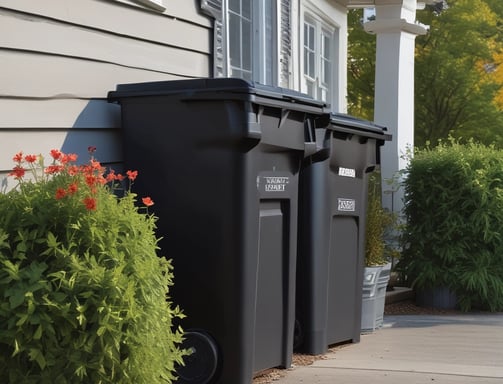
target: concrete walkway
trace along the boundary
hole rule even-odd
[[[383,328],[371,334],[362,335],[360,343],[348,345],[326,355],[324,359],[316,361],[313,365],[296,367],[288,371],[285,376],[274,382],[280,384],[410,384],[503,384],[503,314],[467,314],[469,315],[421,316],[386,316]]]

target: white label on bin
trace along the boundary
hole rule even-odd
[[[265,179],[265,183],[264,187],[266,192],[284,192],[286,188],[286,184],[290,183],[289,182],[289,177],[275,176],[265,176],[264,179]]]
[[[340,198],[338,198],[338,211],[350,212],[354,212],[356,209],[356,203],[354,199]]]
[[[356,173],[355,169],[340,167],[339,168],[339,173],[338,171],[339,176],[351,177],[354,178],[356,177]]]

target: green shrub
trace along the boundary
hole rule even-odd
[[[44,166],[43,157],[18,154],[14,157],[16,164],[11,175],[20,182],[16,188],[0,196],[0,363],[0,383],[170,383],[174,378],[174,365],[181,362],[183,353],[178,347],[182,337],[182,330],[173,330],[172,320],[182,315],[166,296],[173,277],[170,261],[157,256],[157,240],[154,233],[156,219],[146,211],[153,202],[148,198],[142,199],[147,206],[139,208],[135,205],[136,197],[129,189],[119,198],[114,188],[123,177],[112,172],[105,177],[104,168],[93,159],[85,166],[75,166],[76,156],[52,150],[52,165]],[[33,179],[28,181],[25,174],[26,169],[31,170]],[[133,181],[137,173],[128,171],[129,182]]]
[[[473,307],[495,311],[503,310],[503,152],[471,142],[464,146],[451,140],[432,149],[428,148],[417,152],[409,165],[404,185],[406,227],[403,236],[403,250],[398,268],[411,285],[420,289],[447,287],[457,295],[459,305],[464,310],[469,310]]]

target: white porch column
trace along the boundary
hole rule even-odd
[[[375,0],[376,20],[363,24],[366,31],[377,35],[376,57],[374,121],[379,124],[387,126],[393,137],[391,142],[387,142],[382,149],[381,163],[383,184],[383,206],[399,213],[403,207],[403,189],[396,190],[396,186],[389,185],[385,182],[391,179],[401,170],[407,166],[406,161],[402,157],[409,148],[413,148],[414,126],[414,59],[415,37],[426,33],[427,29],[422,25],[415,23],[416,9],[416,0]]]

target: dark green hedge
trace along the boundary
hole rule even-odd
[[[407,224],[403,236],[404,249],[398,267],[408,282],[417,289],[447,287],[456,293],[460,307],[464,310],[475,308],[496,311],[503,310],[503,152],[490,147],[472,143],[462,145],[452,141],[419,151],[410,162],[404,184],[405,190],[405,216]]]

